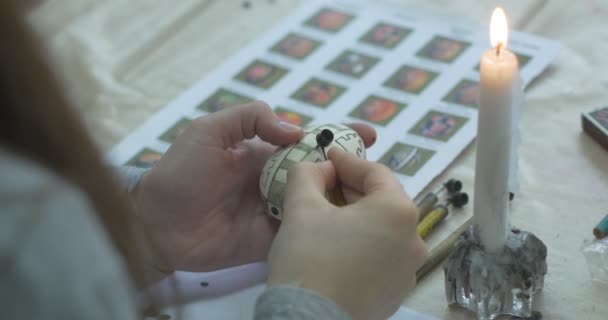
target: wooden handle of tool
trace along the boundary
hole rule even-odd
[[[432,270],[446,258],[451,252],[457,239],[458,239],[460,235],[468,229],[472,223],[472,218],[470,218],[447,238],[443,241],[430,252],[429,257],[425,261],[422,266],[418,269],[416,273],[416,278],[418,282],[422,279]]]
[[[438,205],[425,217],[418,224],[416,230],[419,236],[424,239],[433,228],[447,216],[448,212],[448,208],[443,205]]]

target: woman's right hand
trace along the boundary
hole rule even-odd
[[[400,184],[389,169],[382,165],[370,162],[335,148],[329,151],[329,161],[318,163],[299,163],[289,170],[288,184],[284,202],[284,215],[282,224],[272,246],[269,257],[269,286],[295,286],[311,290],[335,302],[355,319],[386,319],[396,311],[406,295],[415,286],[415,272],[422,263],[427,253],[424,243],[416,232],[417,208],[405,193]],[[336,181],[340,181],[346,189],[357,191],[360,195],[357,200],[343,207],[336,207],[326,200],[325,194],[334,187]]]

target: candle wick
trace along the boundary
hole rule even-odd
[[[500,53],[500,51],[503,45],[502,42],[499,42],[496,48],[496,56],[498,57]]]

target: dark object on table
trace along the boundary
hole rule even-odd
[[[441,188],[435,192],[431,192],[427,193],[424,197],[416,201],[416,204],[419,210],[419,221],[422,221],[433,209],[439,200],[439,196],[445,189],[450,196],[462,190],[462,181],[455,179],[450,179],[442,184]]]
[[[451,195],[449,201],[448,199],[448,204],[452,204],[457,208],[461,208],[468,204],[468,199],[469,201],[468,194],[465,192],[455,192],[455,193]]]
[[[595,140],[607,150],[608,150],[608,107],[604,107],[587,113],[582,114],[582,127],[585,132],[591,137]]]
[[[459,180],[454,179],[450,179],[445,183],[444,184],[445,188],[447,189],[450,194],[461,191],[462,189],[462,182]]]

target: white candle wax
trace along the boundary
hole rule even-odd
[[[513,132],[512,127],[514,103],[519,103],[518,91],[520,91],[517,59],[514,54],[503,48],[487,50],[482,57],[480,67],[480,94],[478,120],[474,212],[474,225],[475,231],[481,243],[487,251],[493,252],[501,250],[504,244],[509,223],[509,214],[508,210],[511,151]]]

